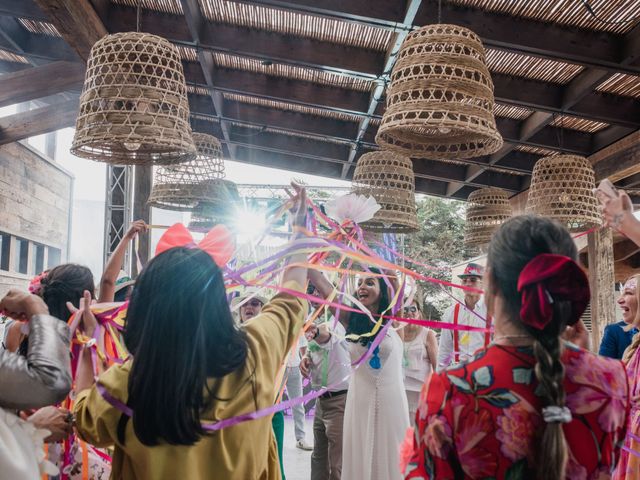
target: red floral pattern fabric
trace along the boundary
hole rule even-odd
[[[405,472],[406,479],[517,479],[532,478],[534,449],[544,426],[541,411],[541,398],[535,394],[538,386],[534,371],[535,361],[530,347],[509,347],[494,345],[477,353],[472,361],[431,376],[423,387],[413,440],[413,451]],[[565,368],[564,386],[567,397],[566,403],[573,415],[573,420],[563,426],[569,449],[569,461],[566,478],[573,480],[609,479],[616,465],[625,436],[629,407],[629,387],[624,367],[620,361],[601,357],[568,344],[561,357]]]

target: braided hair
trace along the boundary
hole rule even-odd
[[[520,319],[521,296],[517,290],[518,277],[528,262],[538,255],[546,253],[564,255],[576,261],[578,252],[568,231],[558,223],[546,218],[530,216],[518,216],[506,222],[494,235],[489,247],[487,260],[491,284],[502,294],[509,318],[533,338],[533,352],[536,362],[534,370],[537,379],[543,407],[553,406],[564,407],[566,398],[563,382],[564,378],[564,367],[561,361],[561,343],[560,336],[564,331],[571,314],[571,302],[553,298],[553,318],[542,331],[522,323]],[[568,456],[568,451],[562,423],[545,423],[544,429],[536,444],[534,469],[538,480],[564,478]]]

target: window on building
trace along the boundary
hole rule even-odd
[[[23,239],[17,238],[15,243],[16,245],[16,251],[15,260],[14,271],[24,274],[28,274],[29,243],[29,241]]]
[[[10,254],[11,236],[4,233],[0,233],[0,269],[6,271],[10,271]]]
[[[41,273],[44,269],[44,262],[45,246],[38,244],[34,244],[34,254],[32,260],[32,273],[37,274]]]
[[[54,267],[59,265],[61,261],[61,250],[53,247],[48,247],[48,260],[47,269],[50,269]]]

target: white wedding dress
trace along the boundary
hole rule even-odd
[[[404,387],[402,367],[403,344],[395,330],[389,329],[379,347],[380,369],[373,369],[368,359],[355,371],[350,380],[344,416],[342,480],[401,480],[403,476],[399,466],[399,449],[409,425],[408,407]],[[360,358],[367,349],[358,343],[348,342],[352,363]]]

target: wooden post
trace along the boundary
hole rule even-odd
[[[150,213],[151,209],[147,203],[151,192],[153,177],[152,166],[135,166],[134,171],[133,214],[133,220],[143,219],[146,223],[150,223],[151,217]],[[150,234],[138,236],[138,251],[139,259],[143,266],[147,264],[150,256]],[[133,278],[139,274],[135,255],[132,255],[132,266],[131,270]],[[130,225],[124,225],[125,231]]]
[[[613,235],[611,229],[606,228],[596,230],[588,235],[588,251],[589,277],[591,289],[591,312],[592,324],[591,349],[597,352],[605,326],[615,322],[615,288],[613,242]]]

